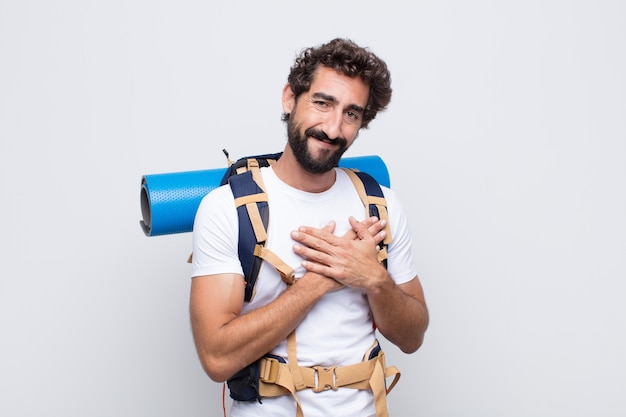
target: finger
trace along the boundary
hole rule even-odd
[[[373,224],[368,228],[369,233],[374,237],[381,232],[384,231],[387,224],[386,220],[380,220]]]
[[[292,232],[292,236],[298,235],[300,239],[307,235],[323,240],[327,241],[337,237],[333,235],[336,225],[334,221],[330,221],[327,225],[320,229],[318,228],[307,226],[300,226],[297,230]]]
[[[297,243],[293,245],[293,252],[301,256],[304,260],[308,262],[305,268],[313,272],[319,273],[325,275],[326,269],[330,266],[331,258],[327,253],[322,250],[302,244]],[[313,265],[318,265],[314,268]]]
[[[327,225],[322,228],[322,230],[328,233],[333,234],[335,230],[336,225],[335,221],[331,220]]]
[[[369,229],[371,234],[373,235],[377,233],[384,228],[384,225],[382,226],[379,225],[380,221],[376,216],[372,216],[360,222]],[[358,238],[356,233],[353,229],[349,229],[342,237],[353,240]]]
[[[310,248],[314,250],[329,253],[331,247],[335,242],[336,237],[329,233],[319,229],[301,227],[296,231],[292,231],[290,237],[302,246]],[[296,252],[300,254],[307,256],[304,252]]]
[[[373,238],[373,239],[377,245],[384,240],[387,235],[386,231],[384,230],[387,224],[386,220],[379,220],[375,217],[370,218],[377,220],[367,228],[367,233],[359,226],[355,229],[356,220],[353,218],[350,219],[351,227],[352,225],[355,238],[362,240],[369,239],[369,237]],[[362,222],[360,222],[361,226],[366,225]],[[361,230],[360,235],[357,230]]]
[[[352,228],[360,240],[367,240],[372,239],[372,235],[369,230],[365,225],[354,218],[354,217],[350,216],[349,221]],[[377,227],[375,226],[370,226],[373,227]]]

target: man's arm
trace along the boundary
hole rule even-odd
[[[266,354],[289,335],[305,317],[308,312],[324,294],[340,289],[344,285],[332,279],[312,272],[307,272],[277,298],[273,302],[245,314],[240,314],[243,304],[245,283],[241,275],[227,274],[193,277],[190,298],[190,313],[193,335],[199,357],[205,371],[215,381],[222,382],[244,367]],[[361,224],[377,243],[384,239],[384,224],[371,217]],[[343,236],[347,239],[357,239],[356,232],[350,231]],[[334,223],[323,229],[328,233],[334,232]]]
[[[380,332],[390,341],[396,345],[405,353],[411,353],[417,350],[422,344],[429,320],[428,312],[421,284],[417,276],[407,283],[396,285],[385,270],[380,280],[380,285],[371,290],[367,291],[368,299],[375,323]]]
[[[358,239],[346,239],[334,236],[326,230],[304,227],[292,233],[292,238],[298,242],[294,247],[294,251],[306,259],[302,265],[308,271],[332,278],[349,287],[360,288],[366,292],[375,323],[382,334],[403,351],[409,353],[416,351],[421,346],[429,321],[429,317],[422,288],[417,276],[407,283],[397,285],[377,259],[376,250],[377,243],[367,229],[351,217],[350,223]]]
[[[196,277],[192,279],[190,302],[190,314],[193,334],[199,358],[206,372],[213,380],[220,382],[224,381],[241,369],[263,356],[288,336],[291,331],[300,323],[307,313],[325,293],[340,286],[337,282],[313,273],[307,273],[285,290],[275,301],[246,314],[240,314],[243,303],[245,282],[240,275],[228,274]]]

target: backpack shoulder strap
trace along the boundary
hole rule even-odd
[[[282,154],[278,153],[242,158],[233,163],[224,176],[222,183],[229,184],[233,194],[237,211],[239,224],[238,249],[246,284],[244,301],[251,301],[255,293],[255,285],[263,260],[267,261],[276,268],[284,282],[290,285],[295,281],[293,274],[294,270],[271,251],[265,247],[269,222],[269,208],[268,199],[259,168],[272,165]],[[384,241],[379,244],[378,260],[386,267],[387,257],[387,247],[391,241],[386,202],[384,195],[379,183],[369,174],[351,169],[342,168],[351,179],[364,205],[367,215],[374,216],[387,221],[386,231],[387,235]]]
[[[246,283],[244,301],[250,301],[254,298],[256,281],[263,260],[267,261],[276,268],[284,282],[290,285],[295,281],[293,274],[294,270],[271,251],[265,247],[267,239],[267,230],[269,222],[269,212],[268,199],[260,172],[260,164],[253,158],[247,158],[246,164],[241,173],[233,175],[226,179],[231,188],[235,201],[239,222],[238,251]]]
[[[257,244],[264,245],[267,238],[266,230],[269,218],[269,211],[266,194],[253,179],[253,173],[249,171],[242,174],[233,176],[228,179],[235,201],[239,222],[238,251],[246,283],[245,295],[244,300],[249,301],[253,298],[256,279],[261,265],[261,259],[254,256],[254,249]]]
[[[380,184],[370,175],[364,172],[346,168],[342,168],[348,175],[352,181],[366,209],[366,213],[370,216],[375,216],[382,220],[386,220],[387,224],[385,230],[387,234],[384,240],[379,244],[380,250],[378,254],[379,261],[386,267],[387,261],[387,248],[392,240],[389,224],[389,219],[387,209],[387,204]]]
[[[279,153],[267,154],[255,156],[243,157],[230,164],[223,176],[220,185],[228,183],[229,178],[235,175],[257,168],[270,166],[279,159],[283,152]]]

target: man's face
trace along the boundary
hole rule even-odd
[[[351,78],[325,67],[320,67],[317,71],[309,91],[301,94],[296,103],[295,98],[288,88],[284,91],[283,101],[285,111],[291,114],[288,123],[288,142],[297,160],[306,171],[315,174],[320,174],[330,170],[337,165],[344,152],[352,145],[358,134],[361,124],[364,109],[367,103],[369,88],[360,78]]]

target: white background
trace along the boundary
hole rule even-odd
[[[190,0],[0,1],[0,416],[220,416],[222,387],[204,376],[193,348],[188,317],[190,233],[146,238],[140,227],[139,195],[141,175],[226,167],[222,147],[234,157],[282,150],[285,140],[279,97],[293,59],[300,49],[342,35],[370,47],[389,63],[395,95],[389,108],[362,133],[348,156],[378,154],[388,163],[392,187],[400,194],[410,215],[415,238],[415,254],[433,320],[422,348],[411,356],[387,345],[388,362],[401,368],[404,376],[389,397],[392,416],[457,417],[626,416],[626,66],[626,3],[619,1],[417,1],[217,2]]]

